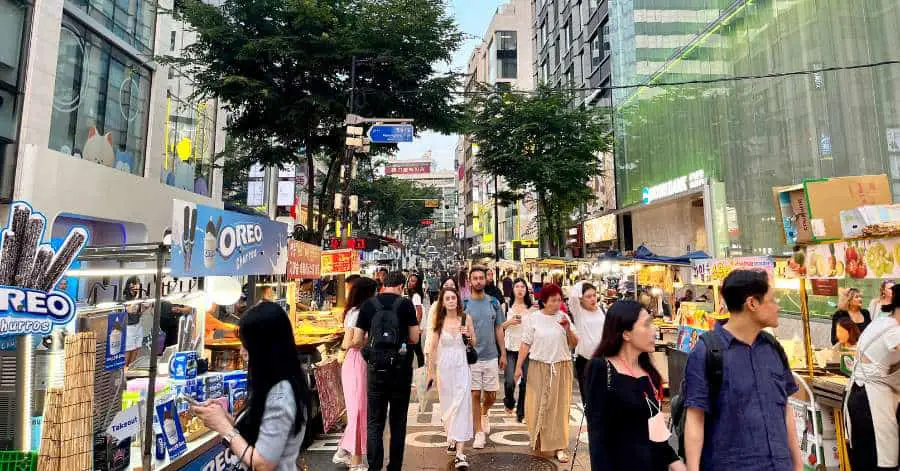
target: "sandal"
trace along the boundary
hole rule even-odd
[[[560,450],[556,452],[556,459],[561,463],[568,463],[569,459],[569,457],[564,450]]]

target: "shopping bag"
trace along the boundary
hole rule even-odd
[[[341,381],[341,369],[340,365],[336,359],[331,359],[315,365],[314,375],[318,392],[320,407],[323,423],[324,432],[329,433],[336,424],[340,422],[341,418],[346,411],[346,408]]]

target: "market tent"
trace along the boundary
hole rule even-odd
[[[654,254],[652,251],[642,244],[635,250],[633,259],[637,261],[642,261],[664,263],[680,264],[689,265],[692,260],[710,258],[709,255],[702,251],[692,251],[680,256],[675,257],[663,256]]]

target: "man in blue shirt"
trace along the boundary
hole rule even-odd
[[[763,328],[777,326],[780,308],[766,272],[752,270],[735,270],[723,282],[721,293],[731,316],[725,326],[717,325],[713,335],[717,335],[722,349],[723,370],[721,386],[716,397],[710,397],[710,382],[706,370],[707,346],[703,341],[698,342],[688,359],[685,374],[685,405],[687,413],[684,440],[688,471],[757,471],[798,471],[803,469],[802,458],[797,438],[794,417],[787,400],[798,388],[772,337],[761,334]]]

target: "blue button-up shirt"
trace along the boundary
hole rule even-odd
[[[701,463],[701,469],[705,471],[749,471],[753,470],[788,471],[793,470],[792,459],[788,444],[785,410],[788,397],[799,390],[790,370],[785,367],[775,346],[758,336],[751,347],[737,339],[719,324],[714,333],[720,336],[723,346],[723,381],[718,397],[712,402],[709,396],[709,384],[706,374],[706,345],[700,340],[689,356],[685,373],[685,406],[700,409],[707,413]]]

